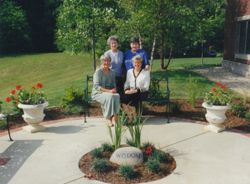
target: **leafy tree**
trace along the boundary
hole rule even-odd
[[[57,29],[56,36],[57,34],[57,44],[60,50],[64,50],[69,51],[74,54],[90,50],[92,45],[93,37],[93,33],[95,33],[95,37],[94,41],[97,42],[97,47],[103,51],[103,44],[106,40],[109,34],[111,29],[114,25],[115,18],[118,11],[117,8],[117,4],[115,0],[96,1],[94,0],[65,0],[58,10]]]
[[[23,10],[12,1],[6,0],[0,2],[0,50],[0,54],[13,53],[25,52],[29,50],[31,46],[30,34],[29,27],[26,16]]]

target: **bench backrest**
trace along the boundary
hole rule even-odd
[[[163,102],[169,101],[170,93],[168,78],[169,77],[165,76],[161,78],[157,77],[151,77],[148,99],[145,101],[152,102]],[[87,75],[86,78],[85,86],[84,91],[84,96],[85,100],[90,101],[91,101],[91,95],[93,84],[93,76]]]

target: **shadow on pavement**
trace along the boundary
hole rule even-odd
[[[24,163],[32,154],[38,147],[40,147],[43,141],[44,140],[20,140],[16,141],[7,148],[0,156],[2,158],[10,158],[10,159],[7,163],[7,164],[0,167],[0,179],[1,177],[0,183],[3,184],[7,184],[10,180],[16,173],[19,169]]]

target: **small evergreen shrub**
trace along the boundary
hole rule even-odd
[[[133,168],[132,166],[126,165],[121,165],[119,169],[119,173],[124,177],[127,179],[131,179],[135,177],[136,173]]]
[[[107,172],[109,168],[109,166],[107,160],[103,159],[95,159],[92,164],[92,170],[96,171],[97,172]]]
[[[107,143],[103,143],[101,146],[102,151],[105,152],[113,152],[114,150],[114,148],[111,144]]]
[[[240,104],[234,104],[232,107],[232,111],[237,117],[244,118],[246,113],[248,109],[243,103],[238,103]]]
[[[148,159],[148,161],[146,163],[147,168],[152,172],[156,173],[160,171],[160,162],[158,160],[154,159]]]
[[[162,151],[159,151],[158,154],[158,159],[160,163],[165,163],[169,161],[168,156],[168,154]]]
[[[249,112],[245,114],[245,118],[246,120],[250,121],[250,113]]]
[[[96,148],[89,153],[95,158],[101,158],[102,156],[102,152],[101,148]]]
[[[61,102],[62,106],[68,113],[73,114],[79,114],[83,112],[84,112],[84,103],[86,103],[84,99],[84,96],[82,90],[78,89],[75,87],[71,86],[71,87],[66,89],[65,91],[65,95],[62,98]]]

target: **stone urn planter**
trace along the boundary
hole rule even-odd
[[[40,122],[42,122],[45,116],[44,112],[44,108],[48,106],[48,102],[46,102],[42,104],[32,105],[22,104],[18,104],[18,107],[22,109],[23,109],[24,114],[22,116],[25,122],[27,122],[29,125],[22,128],[25,130],[31,133],[32,133],[45,130],[45,127],[41,125],[40,126]]]
[[[206,109],[207,112],[205,116],[207,121],[210,123],[208,124],[210,125],[206,126],[206,129],[216,133],[223,131],[225,128],[225,126],[223,124],[226,118],[226,116],[225,114],[227,110],[231,108],[231,106],[229,105],[224,106],[216,105],[210,105],[205,102],[201,105]]]

